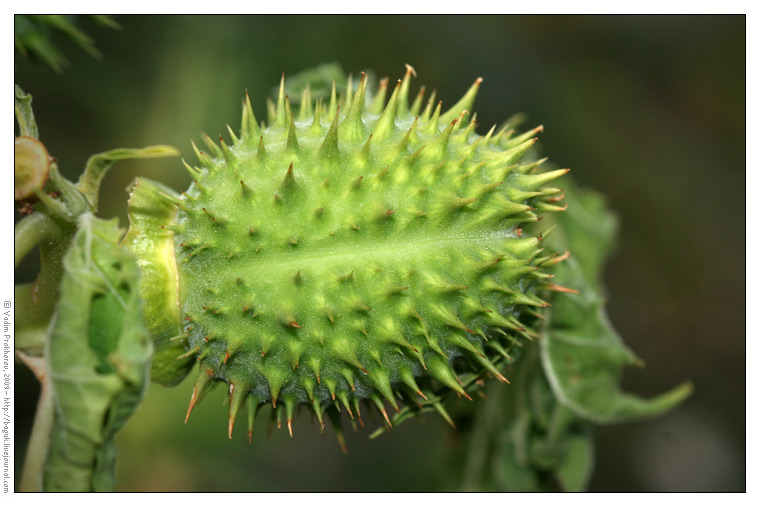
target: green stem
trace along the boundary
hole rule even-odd
[[[39,246],[40,252],[40,271],[36,281],[30,287],[20,286],[18,295],[24,297],[19,301],[29,308],[25,313],[30,317],[24,320],[26,325],[42,326],[46,327],[54,311],[58,298],[59,285],[63,274],[63,258],[69,247],[76,230],[76,223],[62,224],[53,220],[41,213],[35,213],[17,224],[15,234],[16,265],[35,246]]]
[[[39,211],[18,222],[15,228],[15,263],[17,267],[22,259],[37,245],[40,249],[40,272],[35,282],[15,286],[15,297],[18,305],[16,320],[17,340],[14,348],[32,352],[41,352],[43,344],[40,340],[44,335],[54,312],[58,296],[59,286],[63,271],[62,259],[66,252],[76,229],[74,224],[60,224]]]
[[[33,248],[46,239],[56,234],[58,227],[45,215],[41,213],[35,213],[24,218],[16,224],[14,232],[14,243],[15,267],[17,267],[26,256]]]
[[[37,492],[42,491],[42,484],[45,462],[47,457],[54,420],[54,405],[52,391],[47,376],[44,358],[28,356],[17,351],[16,354],[34,373],[41,385],[41,392],[22,471],[19,488],[23,492]]]
[[[16,302],[25,309],[20,312],[17,331],[24,338],[21,343],[17,342],[16,356],[33,371],[42,386],[19,485],[20,490],[29,492],[42,491],[44,468],[49,450],[54,418],[54,400],[43,357],[28,355],[18,349],[19,344],[29,352],[42,352],[47,327],[53,315],[58,297],[59,287],[63,271],[63,257],[68,249],[76,229],[75,223],[65,227],[39,211],[18,222],[14,231],[16,267],[35,246],[40,247],[40,272],[35,283],[15,287]]]

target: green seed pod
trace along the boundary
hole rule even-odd
[[[355,91],[350,85],[341,99],[334,87],[329,103],[311,103],[307,90],[299,112],[292,111],[283,83],[266,127],[258,123],[246,96],[239,136],[230,131],[231,142],[206,140],[208,151],[195,150],[201,167],[186,166],[195,181],[181,196],[145,180],[134,184],[130,201],[131,228],[126,241],[138,256],[144,272],[143,297],[164,309],[146,317],[158,347],[153,376],[168,384],[179,382],[194,361],[200,366],[187,415],[213,383],[228,384],[230,436],[237,413],[247,402],[250,432],[258,406],[272,403],[278,421],[292,422],[295,410],[306,404],[322,423],[324,415],[344,408],[352,418],[359,417],[359,400],[377,408],[390,426],[385,402],[400,413],[399,420],[420,406],[446,414],[440,402],[446,391],[470,398],[480,379],[491,376],[507,383],[503,372],[513,346],[533,334],[528,309],[546,306],[531,286],[540,277],[541,237],[523,234],[521,226],[541,219],[534,211],[562,209],[549,197],[561,191],[548,185],[568,171],[537,172],[541,162],[520,163],[541,127],[515,137],[507,129],[478,136],[470,110],[482,79],[478,79],[459,102],[445,112],[432,96],[423,112],[421,93],[409,107],[410,66],[386,103],[384,81],[373,100],[364,74]]]

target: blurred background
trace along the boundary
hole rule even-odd
[[[596,429],[597,461],[591,491],[741,491],[746,489],[745,280],[745,16],[119,16],[120,32],[85,21],[79,26],[94,38],[103,58],[98,61],[64,39],[57,44],[71,64],[63,73],[16,55],[15,82],[32,95],[41,138],[68,178],[77,179],[89,155],[117,147],[169,144],[179,148],[186,160],[194,160],[189,140],[226,132],[226,123],[238,129],[241,100],[247,88],[259,119],[265,118],[265,100],[280,78],[326,62],[337,62],[349,73],[372,69],[377,77],[401,78],[407,62],[418,71],[411,92],[421,85],[436,89],[445,106],[453,104],[478,76],[485,78],[475,105],[481,133],[520,111],[527,116],[526,128],[543,124],[542,150],[555,164],[572,169],[577,182],[605,193],[622,223],[617,250],[606,270],[610,318],[628,344],[647,364],[645,369],[625,371],[624,388],[649,397],[689,379],[696,385],[694,395],[669,415],[650,421]],[[225,392],[218,388],[196,409],[187,426],[182,423],[192,387],[188,381],[172,389],[152,384],[145,402],[119,436],[118,488],[123,491],[429,491],[457,489],[444,470],[447,447],[459,437],[436,416],[406,423],[373,441],[366,430],[347,433],[349,455],[344,457],[329,428],[324,438],[306,416],[294,424],[295,438],[275,428],[268,439],[265,419],[257,420],[253,446],[248,445],[242,422],[230,442],[226,436]],[[100,216],[119,218],[126,227],[126,186],[139,174],[182,189],[190,182],[178,159],[119,163],[103,181]],[[36,380],[19,365],[16,394],[17,476],[36,404]],[[16,273],[17,283],[32,280],[37,268],[32,257]]]

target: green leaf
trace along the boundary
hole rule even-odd
[[[340,64],[334,62],[322,64],[318,66],[304,70],[294,75],[288,75],[285,84],[285,92],[289,97],[290,102],[295,105],[300,104],[301,92],[309,85],[312,99],[324,99],[329,97],[333,86],[334,81],[337,89],[345,88],[347,81],[347,77]],[[277,97],[280,88],[274,88],[272,92],[273,97]]]
[[[567,492],[581,492],[586,490],[594,467],[594,451],[593,436],[590,430],[580,433],[572,433],[566,439],[567,443],[563,460],[555,471],[555,475],[563,490]]]
[[[86,165],[84,172],[77,183],[76,187],[87,199],[90,205],[92,211],[96,211],[98,206],[98,196],[100,184],[104,175],[116,161],[131,159],[156,158],[174,156],[179,156],[179,152],[174,147],[159,145],[137,149],[118,149],[112,150],[91,156]]]
[[[46,355],[50,382],[53,388],[56,414],[50,449],[46,463],[43,484],[45,491],[108,491],[114,488],[115,434],[132,414],[144,394],[152,352],[152,345],[142,319],[142,301],[139,294],[139,272],[134,256],[118,245],[122,232],[117,226],[117,220],[105,221],[85,213],[79,220],[79,227],[71,246],[63,260],[64,272],[60,290],[60,298],[52,321]]]
[[[19,126],[19,135],[31,137],[35,139],[39,139],[39,133],[32,107],[32,96],[26,93],[17,85],[15,85],[14,102],[14,107],[16,119]]]
[[[67,61],[50,40],[51,30],[43,23],[31,16],[18,14],[14,16],[14,44],[17,50],[24,56],[33,56],[44,61],[49,65],[57,72],[61,72]]]
[[[94,40],[76,26],[69,17],[62,15],[36,15],[32,17],[40,24],[46,25],[65,36],[83,49],[92,56],[98,58],[101,56],[99,52],[94,46]]]
[[[32,15],[16,14],[14,18],[14,46],[24,56],[31,56],[39,58],[47,63],[57,72],[61,72],[68,63],[66,59],[56,47],[55,40],[64,37],[70,40],[92,56],[97,58],[101,56],[99,52],[95,47],[92,38],[79,28],[77,24],[83,16],[75,15]],[[114,29],[120,29],[119,25],[108,16],[100,15],[90,15],[85,17],[89,17],[99,25]]]
[[[571,253],[570,258],[555,267],[554,283],[576,290],[579,294],[559,292],[554,295],[541,342],[541,359],[545,373],[557,398],[578,416],[590,421],[603,424],[621,422],[657,415],[670,409],[685,399],[692,391],[691,384],[685,383],[659,396],[647,400],[620,390],[619,381],[624,366],[644,364],[623,343],[606,316],[601,289],[600,276],[604,261],[612,248],[616,222],[600,195],[590,191],[577,189],[570,181],[565,181],[568,210],[552,218],[559,224],[558,231],[547,238],[547,246],[560,252],[568,249]]]
[[[109,28],[117,30],[121,30],[121,25],[111,18],[113,17],[109,15],[89,15],[90,18],[100,25]]]
[[[500,441],[497,445],[493,460],[492,469],[495,481],[500,490],[512,492],[538,492],[543,490],[540,483],[538,471],[531,465],[527,451],[528,444],[529,418],[525,417],[520,417],[509,431],[502,432]]]
[[[523,359],[529,362],[521,366],[525,374],[514,386],[516,392],[512,398],[502,395],[496,400],[508,402],[501,409],[513,415],[506,426],[494,436],[495,443],[492,469],[495,483],[500,489],[508,491],[555,491],[558,485],[565,491],[581,491],[585,489],[593,468],[593,443],[590,425],[581,420],[557,400],[546,380],[534,354],[530,351]]]

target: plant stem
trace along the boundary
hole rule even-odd
[[[75,226],[57,223],[39,211],[18,222],[15,228],[15,263],[17,267],[21,261],[36,245],[40,248],[40,272],[35,282],[29,284],[15,285],[14,292],[18,307],[16,315],[17,340],[14,347],[39,356],[44,345],[44,337],[57,303],[59,286],[63,271],[63,259],[75,231]]]
[[[25,458],[18,490],[25,492],[42,492],[42,483],[45,463],[49,448],[51,433],[54,421],[54,406],[51,386],[47,378],[47,371],[43,357],[29,356],[16,350],[16,356],[31,369],[41,384],[41,391],[34,422]]]
[[[41,213],[35,213],[26,217],[16,224],[14,232],[14,249],[15,263],[14,267],[18,267],[20,263],[25,257],[34,247],[45,239],[53,235],[56,227],[52,222],[49,217]]]

